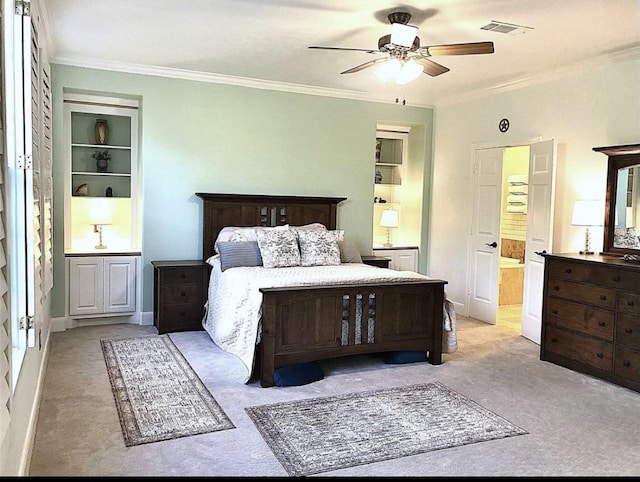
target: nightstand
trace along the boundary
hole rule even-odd
[[[202,321],[204,315],[204,306],[207,299],[207,291],[209,272],[209,265],[203,261],[197,260],[178,260],[174,261],[151,261],[154,268],[154,309],[153,313],[154,325],[160,334],[171,332],[203,330]]]
[[[361,256],[363,263],[368,265],[375,266],[383,268],[389,268],[391,260],[392,259],[388,257],[376,256]]]

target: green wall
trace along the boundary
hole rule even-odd
[[[202,204],[195,192],[339,196],[348,198],[338,208],[338,225],[364,254],[371,252],[375,134],[377,122],[412,125],[422,134],[425,184],[430,186],[433,120],[433,109],[292,93],[171,78],[81,68],[53,64],[52,68],[54,144],[54,288],[52,317],[63,317],[65,307],[63,235],[64,205],[63,92],[70,91],[139,98],[140,102],[140,150],[142,185],[142,266],[143,312],[152,312],[152,260],[197,259],[202,258]],[[426,234],[422,241],[420,267],[424,271],[427,243]],[[426,208],[422,214],[424,223],[428,221]],[[428,193],[424,200],[424,207],[429,205]]]

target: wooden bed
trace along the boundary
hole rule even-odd
[[[272,288],[263,288],[261,341],[256,352],[256,367],[262,387],[274,386],[274,371],[278,368],[300,363],[350,355],[394,351],[427,351],[427,360],[434,365],[442,364],[443,342],[443,309],[445,280],[429,279],[402,282]],[[288,224],[296,226],[318,222],[330,229],[336,229],[338,204],[347,198],[323,197],[195,193],[203,202],[203,260],[215,254],[214,244],[220,230],[227,226],[275,226]],[[367,324],[372,319],[374,324],[373,338],[367,340]]]

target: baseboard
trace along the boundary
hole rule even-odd
[[[131,324],[153,326],[153,312],[138,312],[131,315],[119,316],[97,317],[77,319],[66,316],[62,317],[52,318],[51,323],[51,332],[58,332],[79,327],[114,324]]]

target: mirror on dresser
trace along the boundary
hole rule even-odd
[[[603,252],[613,254],[640,254],[640,144],[598,147],[592,150],[608,155],[608,164],[607,187],[604,226]]]

